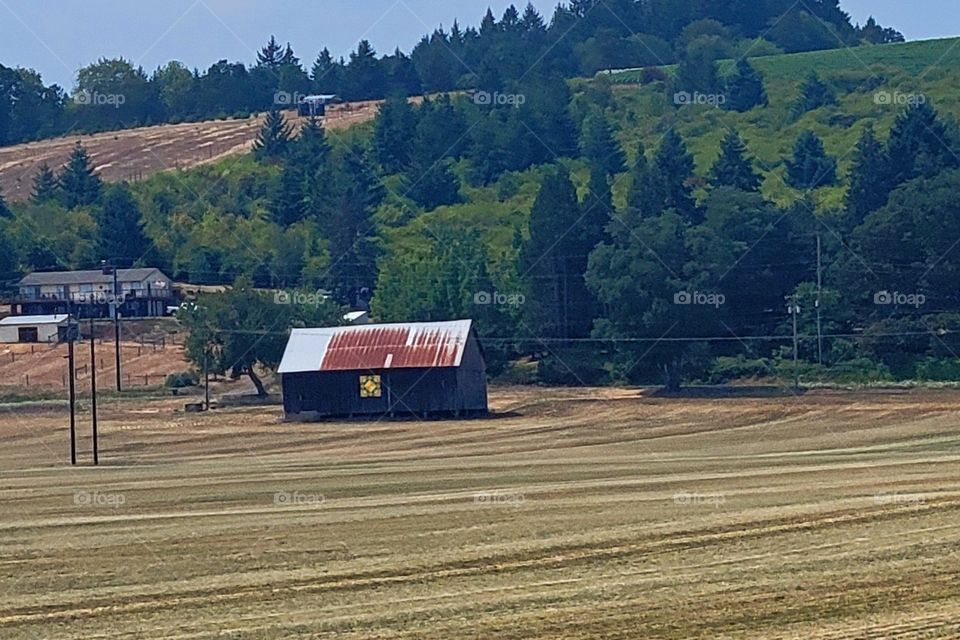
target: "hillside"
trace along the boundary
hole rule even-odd
[[[33,178],[44,163],[55,169],[65,163],[77,141],[81,142],[89,153],[97,171],[109,182],[138,181],[160,172],[173,169],[187,169],[212,163],[229,156],[249,152],[263,122],[261,115],[245,119],[218,120],[195,123],[171,124],[107,132],[90,135],[64,137],[4,147],[0,147],[0,187],[5,197],[12,201],[22,201],[30,196]],[[376,100],[335,106],[324,120],[325,127],[330,130],[340,129],[371,120],[376,114]],[[288,120],[300,124],[295,111],[288,111],[284,113]]]
[[[622,129],[621,140],[629,156],[641,140],[649,150],[656,147],[665,130],[674,127],[683,136],[696,160],[698,174],[705,175],[716,158],[721,140],[732,127],[740,132],[766,176],[763,193],[783,205],[798,196],[784,184],[782,160],[789,155],[799,133],[812,128],[824,141],[827,152],[838,157],[841,179],[847,174],[853,149],[865,125],[873,124],[881,138],[886,136],[896,117],[905,109],[908,96],[921,95],[944,116],[960,117],[960,95],[955,91],[960,79],[960,38],[752,58],[750,63],[763,75],[770,105],[741,114],[706,106],[673,107],[662,82],[639,86],[643,71],[635,70],[611,73],[616,101],[611,113]],[[794,121],[790,116],[790,108],[799,93],[801,83],[812,70],[835,89],[840,103],[813,111]],[[823,205],[839,206],[845,186],[823,189],[817,195]],[[720,64],[722,73],[729,73],[730,62]]]

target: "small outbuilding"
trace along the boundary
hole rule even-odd
[[[289,421],[311,421],[334,417],[414,415],[423,417],[484,415],[488,412],[485,361],[470,319],[450,322],[381,324],[293,330],[278,371],[281,376],[285,419]]]
[[[52,343],[60,341],[67,331],[69,316],[65,314],[55,315],[13,316],[0,320],[0,343]]]

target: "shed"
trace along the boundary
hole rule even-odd
[[[326,106],[337,99],[337,95],[327,94],[325,95],[313,95],[303,96],[298,103],[298,114],[302,117],[321,117],[326,115]]]
[[[486,364],[470,319],[449,322],[381,324],[293,330],[278,371],[281,376],[285,418],[289,421],[309,421],[334,417],[413,415],[427,417],[442,415],[463,416],[487,414]]]
[[[70,317],[66,314],[58,315],[16,316],[8,317],[0,320],[0,343],[22,343],[55,342],[59,341],[62,332],[66,331]]]

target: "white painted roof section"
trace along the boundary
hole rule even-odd
[[[437,367],[460,367],[472,326],[472,320],[439,322],[353,325],[334,327],[293,329],[277,373],[296,373],[341,370]]]
[[[289,339],[281,362],[278,369],[278,373],[287,373],[319,371],[321,362],[332,337],[332,333],[320,333],[323,329],[293,329]]]
[[[14,316],[12,316],[0,320],[0,325],[5,326],[26,326],[52,324],[60,324],[68,319],[67,314],[59,314],[55,315]]]

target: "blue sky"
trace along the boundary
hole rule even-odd
[[[370,40],[380,52],[392,51],[397,45],[408,52],[421,36],[441,23],[448,27],[456,16],[463,24],[476,24],[489,4],[499,16],[512,0],[201,0],[14,0],[0,0],[0,63],[10,66],[25,66],[40,71],[47,82],[54,81],[70,89],[78,69],[101,57],[126,56],[150,70],[174,58],[202,70],[220,58],[249,62],[271,32],[284,41],[290,41],[301,58],[309,62],[324,45],[337,55],[346,55],[362,37]],[[880,22],[900,28],[910,40],[960,35],[960,13],[954,0],[842,0],[842,6],[860,23],[873,13]],[[549,17],[557,0],[534,0],[534,5]]]

